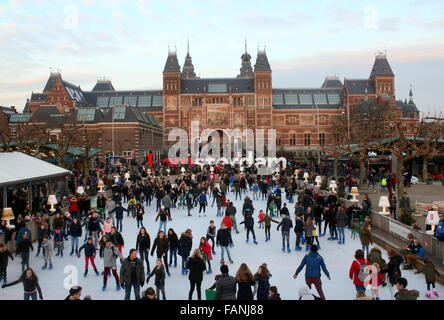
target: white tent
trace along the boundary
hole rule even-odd
[[[44,179],[55,177],[59,177],[69,173],[70,171],[47,162],[19,152],[14,152],[12,153],[0,153],[0,186],[5,186],[12,185]]]

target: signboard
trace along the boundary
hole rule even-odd
[[[411,233],[411,229],[407,227],[401,225],[395,222],[391,221],[389,221],[389,232],[390,232],[399,236],[404,239],[408,239],[408,235]]]

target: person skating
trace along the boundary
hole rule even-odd
[[[386,269],[382,269],[380,273],[387,274],[388,282],[388,286],[390,293],[391,298],[393,299],[394,295],[393,294],[393,288],[396,284],[396,282],[402,275],[401,268],[401,264],[402,264],[404,260],[402,256],[396,253],[393,249],[389,249],[388,252],[389,261]]]
[[[348,217],[345,208],[341,207],[338,210],[336,217],[336,226],[338,231],[338,235],[339,239],[338,240],[338,244],[343,245],[345,244],[345,227],[347,226],[348,222]]]
[[[6,247],[4,243],[0,243],[0,281],[3,281],[4,284],[7,284],[7,277],[8,257],[12,260],[14,260],[13,256]]]
[[[435,266],[432,261],[428,258],[427,257],[424,261],[424,267],[423,272],[425,276],[425,279],[427,287],[426,298],[431,298],[431,287],[433,288],[432,293],[433,291],[433,295],[439,298],[439,294],[436,288],[435,284],[436,280],[436,276],[438,275],[438,272]]]
[[[79,239],[81,238],[82,234],[82,225],[80,221],[78,219],[74,218],[71,223],[69,227],[68,235],[71,237],[71,251],[70,256],[77,255],[79,247]]]
[[[119,251],[121,253],[122,253],[124,245],[124,239],[121,233],[117,231],[116,227],[112,227],[111,230],[111,234],[110,232],[109,238],[113,244]]]
[[[19,279],[10,283],[2,285],[2,288],[13,286],[22,282],[24,290],[24,300],[37,300],[37,292],[41,301],[43,297],[40,285],[37,276],[31,268],[27,268],[22,274]]]
[[[236,300],[236,279],[229,275],[229,269],[227,265],[223,264],[220,268],[221,274],[215,277],[216,281],[212,288],[216,288],[216,295],[215,300]]]
[[[177,235],[174,230],[171,227],[168,231],[169,249],[169,267],[173,266],[175,269],[177,266],[177,254],[179,246],[179,240]],[[173,263],[173,259],[174,261],[174,266]]]
[[[105,291],[107,286],[108,275],[112,272],[116,282],[116,289],[118,292],[121,288],[119,280],[119,275],[117,274],[117,270],[116,259],[118,258],[123,261],[122,255],[114,246],[112,242],[108,240],[103,250],[102,254],[104,262],[104,271],[103,286],[102,291]]]
[[[205,237],[201,237],[199,246],[199,250],[201,251],[202,256],[204,260],[204,262],[207,262],[208,264],[207,274],[211,274],[212,272],[211,264],[212,256],[212,248],[208,241],[207,241]]]
[[[206,195],[204,191],[203,190],[202,193],[198,196],[199,208],[199,212],[198,214],[200,218],[201,216],[201,215],[202,210],[205,217],[206,215],[205,211],[207,204],[208,206],[207,199]]]
[[[156,265],[153,269],[150,275],[147,277],[146,282],[148,284],[151,277],[155,276],[156,295],[159,300],[159,296],[160,298],[159,291],[160,293],[161,291],[163,300],[166,300],[165,289],[165,268],[163,264],[161,259],[157,259],[159,260],[156,260]]]
[[[262,223],[264,224],[265,236],[265,241],[267,242],[271,240],[271,222],[273,222],[279,224],[279,221],[275,220],[270,216],[269,215],[264,213],[263,210],[260,210],[259,214],[262,218]]]
[[[238,287],[237,292],[237,300],[250,300],[248,301],[254,300],[254,295],[252,289],[256,284],[255,278],[246,263],[242,263],[237,271],[235,279]]]
[[[304,225],[303,218],[303,214],[299,214],[297,215],[296,215],[294,231],[296,235],[296,238],[295,251],[301,251],[302,249],[302,247],[300,245],[302,233],[304,232]]]
[[[162,205],[155,219],[155,223],[156,222],[160,219],[159,227],[158,231],[159,231],[163,228],[164,235],[166,233],[167,223],[168,220],[171,220],[171,218],[165,208]]]
[[[270,285],[269,280],[271,276],[270,273],[265,265],[260,265],[257,272],[254,276],[254,279],[256,283],[256,288],[257,300],[268,300],[269,291]]]
[[[321,299],[325,300],[325,297],[322,288],[321,273],[321,269],[330,281],[331,280],[330,275],[325,264],[324,259],[317,253],[318,249],[316,245],[312,245],[310,249],[310,253],[306,254],[303,259],[300,265],[292,278],[296,279],[301,271],[306,265],[305,280],[307,285],[311,289],[312,284],[314,284],[319,295]]]
[[[366,289],[364,285],[365,277],[369,274],[367,273],[366,275],[366,267],[370,265],[370,262],[366,259],[365,258],[363,250],[358,249],[355,253],[355,259],[351,265],[349,272],[349,278],[352,279],[355,286],[357,292],[361,291],[365,293]]]
[[[371,235],[370,217],[367,216],[364,223],[361,228],[360,237],[361,242],[362,246],[362,251],[366,252],[367,256],[369,255],[369,245],[373,243]]]
[[[152,287],[150,287],[146,289],[142,294],[141,300],[146,301],[148,301],[157,300],[156,296],[155,291]]]
[[[207,240],[211,240],[212,242],[212,254],[214,255],[216,254],[215,249],[215,243],[216,231],[216,227],[214,221],[215,220],[211,220],[207,230],[206,239]]]
[[[290,247],[289,242],[290,229],[292,229],[293,225],[292,221],[289,216],[283,216],[282,220],[277,227],[277,231],[279,231],[279,228],[282,227],[282,251],[285,252],[285,244],[287,247],[287,252],[290,253],[291,251]]]
[[[65,235],[65,232],[59,228],[55,228],[53,237],[54,243],[54,249],[57,249],[56,257],[57,256],[63,257],[64,244],[64,240],[68,240],[68,237],[66,233]]]
[[[201,285],[203,278],[203,273],[206,269],[205,263],[203,258],[199,249],[195,249],[192,256],[187,261],[186,267],[189,271],[190,290],[188,299],[192,301],[192,297],[195,287],[197,292],[198,300],[201,300]]]
[[[116,222],[117,231],[122,232],[123,226],[122,222],[123,220],[124,212],[128,212],[128,210],[122,206],[121,202],[117,202],[115,208],[108,212],[111,216],[115,212]]]
[[[278,290],[276,286],[270,286],[269,291],[269,293],[268,300],[273,301],[280,301],[282,300],[279,293],[278,294]]]
[[[77,256],[80,258],[80,254],[83,249],[85,250],[85,268],[84,277],[86,277],[88,273],[88,266],[90,261],[96,274],[96,275],[100,275],[95,264],[95,258],[97,249],[94,245],[92,237],[87,238],[87,242],[82,245],[79,249]]]
[[[22,263],[21,261],[22,267],[22,272],[26,270],[24,269],[29,269],[29,263],[30,251],[31,251],[35,250],[31,242],[27,233],[26,233],[22,235],[22,240],[17,246],[16,251],[16,255],[20,254],[21,255]]]
[[[216,244],[218,246],[220,246],[221,250],[221,264],[225,264],[224,257],[224,253],[226,250],[230,263],[234,263],[233,262],[230,255],[229,247],[233,247],[233,243],[230,231],[226,227],[224,223],[222,223],[220,228],[217,233]]]
[[[52,243],[49,240],[48,236],[44,236],[42,243],[44,261],[44,265],[42,268],[42,270],[46,269],[48,266],[49,263],[49,270],[53,269],[52,261],[53,247]]]
[[[143,227],[143,219],[145,212],[143,207],[144,206],[139,203],[136,206],[136,214],[137,228],[142,227]]]
[[[188,271],[186,267],[187,261],[191,251],[192,247],[192,240],[193,238],[191,229],[187,229],[186,231],[182,233],[178,243],[178,253],[182,258],[182,275],[187,275]]]
[[[231,218],[233,229],[237,232],[235,233],[239,233],[237,226],[236,219],[235,215],[236,215],[237,210],[234,206],[232,202],[230,201],[225,211],[225,215]]]
[[[308,251],[313,243],[313,231],[315,226],[313,224],[313,220],[310,218],[308,218],[305,223],[304,228],[305,237],[306,243],[306,251]]]
[[[253,243],[257,245],[259,243],[257,243],[255,234],[254,229],[254,220],[252,211],[245,214],[245,220],[240,223],[240,225],[243,224],[245,224],[246,230],[246,241],[248,244],[249,240],[249,235],[251,231],[253,238]]]
[[[169,242],[168,238],[163,231],[159,231],[158,235],[154,241],[151,251],[150,255],[153,256],[154,252],[155,249],[156,251],[157,259],[163,259],[167,275],[170,276],[169,270],[167,262],[167,255],[169,248]]]
[[[151,244],[151,240],[149,235],[145,228],[144,227],[139,230],[139,231],[136,242],[136,250],[138,250],[140,257],[140,258],[142,262],[145,260],[147,267],[147,274],[150,274],[149,252]]]
[[[47,223],[46,222],[42,222],[39,227],[37,232],[38,246],[37,250],[36,257],[38,257],[42,248],[42,246],[41,246],[44,236],[48,236],[49,239],[50,234]]]
[[[120,271],[120,282],[121,286],[125,291],[125,295],[124,300],[130,300],[131,288],[133,288],[135,297],[136,300],[140,300],[140,288],[144,286],[145,275],[143,261],[137,257],[138,253],[136,249],[131,249],[127,258],[123,260],[122,265]]]

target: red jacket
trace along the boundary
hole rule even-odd
[[[79,211],[78,206],[78,202],[80,199],[74,196],[72,196],[69,198],[70,204],[70,209],[69,207],[70,212],[75,212]]]
[[[230,217],[229,216],[225,216],[222,221],[222,223],[224,223],[227,228],[231,229],[232,227],[232,221]]]
[[[211,256],[212,250],[212,248],[208,241],[205,241],[205,244],[200,244],[199,249],[199,250],[206,255],[206,257],[207,261],[212,260],[212,254]]]
[[[353,279],[353,283],[358,286],[364,286],[364,283],[360,281],[358,276],[360,271],[360,265],[366,263],[364,264],[370,265],[370,262],[366,259],[359,259],[358,261],[354,260],[350,268],[349,274],[349,278],[352,279]],[[358,262],[359,260],[359,264]]]
[[[377,285],[376,285],[377,287],[381,286],[384,279],[385,278],[385,274],[382,273],[378,273],[376,280],[377,278]],[[373,277],[371,276],[369,283],[370,284],[373,286],[374,286],[373,283]],[[372,271],[370,271],[370,276],[372,273]]]

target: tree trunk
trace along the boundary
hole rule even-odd
[[[362,188],[365,180],[366,175],[365,168],[365,159],[361,159],[360,157],[359,162],[359,167],[360,165],[359,174],[359,187]]]
[[[429,160],[425,155],[423,158],[423,181],[426,182],[428,178],[428,160]]]
[[[398,196],[397,194],[398,208],[399,206],[399,201],[404,192],[404,185],[401,176],[402,178],[402,174],[404,171],[404,164],[402,160],[398,157],[397,160],[397,169],[396,176],[398,180],[397,185]]]
[[[334,171],[333,174],[334,178],[337,179],[338,179],[338,159],[336,156],[334,157],[333,170]]]
[[[86,157],[84,157],[83,165],[84,173],[85,177],[88,177],[89,175],[89,159]]]

